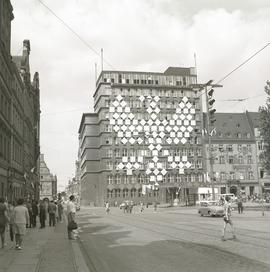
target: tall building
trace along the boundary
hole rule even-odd
[[[20,197],[32,199],[39,199],[39,167],[38,163],[39,151],[39,131],[40,115],[39,92],[39,80],[38,73],[35,74],[31,82],[31,78],[29,61],[30,49],[30,43],[27,39],[23,43],[23,52],[22,56],[11,57],[10,52],[11,26],[11,22],[13,18],[12,7],[9,0],[1,0],[0,3],[0,96],[0,190],[0,196],[4,197],[10,200]]]
[[[40,199],[42,199],[46,198],[50,200],[57,199],[57,176],[52,174],[46,163],[44,158],[44,154],[40,154]]]
[[[212,136],[212,147],[214,160],[213,163],[213,167],[215,179],[215,187],[217,187],[219,193],[233,193],[237,195],[241,193],[248,195],[260,194],[264,191],[270,191],[270,180],[267,176],[262,166],[259,155],[263,150],[263,141],[259,131],[259,121],[260,117],[258,112],[246,112],[244,113],[216,113],[215,133]],[[206,150],[209,148],[207,138],[206,136],[205,146]],[[210,170],[209,160],[207,160],[207,169]]]
[[[81,198],[82,204],[101,205],[106,201],[119,203],[124,200],[151,202],[155,201],[164,203],[173,201],[176,197],[180,196],[180,200],[189,203],[194,202],[198,187],[204,186],[203,174],[204,170],[202,138],[202,106],[201,95],[188,85],[197,83],[197,76],[194,68],[169,67],[164,73],[113,71],[102,71],[97,81],[94,97],[94,113],[83,113],[79,130],[79,157],[81,172]]]

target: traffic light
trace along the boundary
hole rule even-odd
[[[216,109],[213,108],[213,106],[215,101],[216,100],[211,97],[213,97],[214,89],[210,89],[210,90],[207,95],[208,99],[207,104],[208,102],[209,116],[209,125],[212,126],[213,126],[216,120],[215,115]]]

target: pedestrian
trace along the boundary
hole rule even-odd
[[[143,212],[144,208],[144,203],[142,202],[140,202],[140,211]]]
[[[38,215],[38,207],[37,202],[38,201],[34,200],[32,202],[32,227],[34,227],[35,229],[36,225],[36,218]]]
[[[15,233],[16,249],[21,250],[22,248],[23,236],[25,235],[26,231],[26,225],[29,224],[30,224],[30,220],[28,210],[23,204],[24,204],[24,200],[22,198],[17,200],[17,205],[14,209],[14,227]]]
[[[55,217],[55,221],[58,222],[59,222],[58,213],[59,215],[58,210],[58,204],[56,200],[54,203],[56,207]]]
[[[72,195],[69,197],[69,201],[67,205],[67,214],[68,224],[67,228],[68,232],[68,239],[73,240],[75,240],[73,232],[71,228],[69,228],[69,224],[70,226],[71,222],[75,222],[76,207],[74,201],[75,203],[75,199],[74,195]]]
[[[40,228],[45,228],[46,214],[46,208],[45,201],[43,200],[41,200],[39,206],[39,214],[40,224]]]
[[[109,202],[106,202],[105,207],[106,214],[109,214],[110,210],[110,206]]]
[[[154,212],[157,212],[157,202],[154,202]]]
[[[55,218],[56,210],[56,206],[53,200],[48,204],[49,223],[49,226],[55,226]]]
[[[0,229],[1,243],[1,247],[4,248],[6,244],[5,243],[5,235],[6,225],[8,222],[8,218],[7,209],[4,198],[0,198]]]
[[[61,223],[62,221],[63,210],[63,206],[61,202],[61,201],[58,201],[58,205],[57,203],[58,209],[58,219]]]
[[[243,204],[242,199],[243,198],[239,197],[237,199],[238,213],[240,213],[238,214],[243,213]]]
[[[236,239],[235,231],[233,223],[231,217],[231,211],[232,209],[230,201],[230,197],[228,196],[225,197],[224,211],[223,224],[222,237],[222,241],[225,241],[225,233],[227,225],[228,224],[230,225],[232,234],[233,235],[233,239]]]
[[[9,231],[10,239],[13,243],[14,239],[14,210],[15,206],[14,202],[10,202],[12,201],[8,202],[7,214],[9,219]]]

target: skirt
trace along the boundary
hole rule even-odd
[[[14,232],[15,234],[24,235],[26,234],[26,225],[22,223],[23,224],[19,223],[15,223],[14,226]]]

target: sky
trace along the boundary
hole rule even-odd
[[[31,44],[30,62],[32,75],[38,70],[40,79],[41,107],[41,151],[45,156],[45,160],[52,173],[58,176],[58,187],[61,191],[75,173],[75,164],[78,154],[78,130],[83,112],[93,112],[93,96],[95,89],[95,62],[100,73],[101,66],[100,49],[104,50],[104,70],[116,70],[164,72],[168,66],[195,67],[195,53],[199,83],[205,83],[211,79],[217,82],[270,42],[270,1],[263,0],[132,0],[11,0],[15,17],[12,23],[12,55],[21,55],[23,39],[29,39]],[[230,112],[257,111],[260,105],[265,105],[266,97],[264,90],[265,82],[270,79],[269,66],[270,46],[268,46],[222,82],[223,87],[215,89],[216,108],[218,112]],[[235,99],[246,99],[242,102],[230,101]],[[65,22],[74,32],[68,29],[61,20]],[[50,7],[50,12],[41,2]]]

